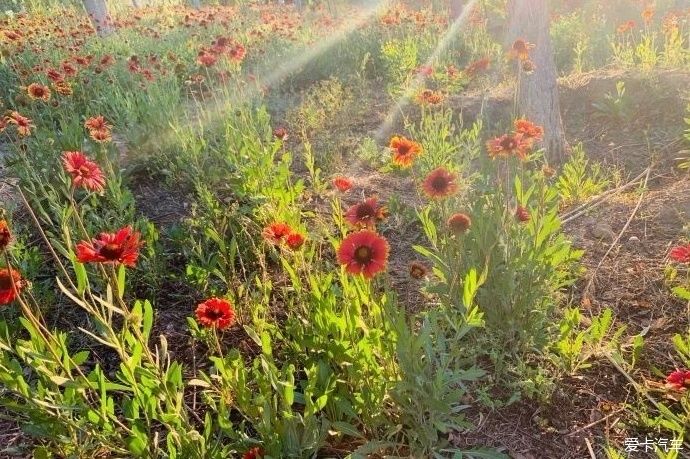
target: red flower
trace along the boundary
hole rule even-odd
[[[676,370],[667,375],[666,382],[668,387],[677,390],[685,390],[690,384],[690,371],[682,370]]]
[[[522,134],[517,133],[513,135],[506,134],[488,141],[486,144],[489,156],[494,159],[498,157],[507,157],[511,155],[514,155],[521,159],[526,159],[526,151],[529,145],[524,140]]]
[[[286,128],[282,127],[277,127],[279,128],[274,129],[273,134],[275,137],[282,141],[286,140],[288,137],[288,133]]]
[[[648,5],[642,12],[641,15],[646,25],[649,25],[651,22],[655,13],[655,9],[652,5]]]
[[[514,123],[515,130],[516,134],[520,134],[524,140],[525,139],[542,140],[544,132],[543,127],[537,125],[525,119],[517,119]]]
[[[6,121],[16,126],[19,136],[24,137],[31,135],[31,130],[35,127],[32,122],[29,118],[23,116],[14,110],[6,119]]]
[[[346,272],[353,274],[362,274],[367,278],[371,278],[378,273],[385,270],[389,251],[389,245],[385,238],[370,230],[364,230],[348,235],[341,243],[337,253],[337,258],[339,263],[346,266]]]
[[[94,162],[88,159],[82,152],[76,151],[64,151],[62,157],[63,165],[66,172],[71,175],[73,187],[83,187],[91,191],[99,192],[104,189],[105,179],[100,167]]]
[[[412,278],[419,280],[424,278],[428,274],[428,270],[426,266],[420,262],[412,261],[409,266],[409,273]]]
[[[423,192],[430,198],[435,199],[439,199],[447,197],[456,193],[458,189],[457,176],[441,166],[428,174],[422,184]]]
[[[443,102],[445,97],[442,92],[438,91],[434,91],[430,89],[425,89],[417,95],[417,102],[421,104],[432,105],[437,105]]]
[[[234,322],[235,316],[235,312],[231,303],[227,300],[214,297],[207,300],[199,304],[195,311],[198,322],[205,327],[214,327],[221,330],[228,328]]]
[[[683,263],[690,263],[690,244],[686,244],[688,245],[678,246],[672,248],[669,254],[670,258],[678,262]]]
[[[50,100],[51,94],[50,89],[46,86],[36,83],[31,83],[27,88],[27,92],[29,96],[32,100],[37,100],[39,99],[46,102]]]
[[[457,213],[450,216],[447,221],[447,225],[452,233],[459,235],[464,233],[470,228],[471,224],[471,219],[468,215],[461,213]]]
[[[265,454],[263,449],[259,447],[255,447],[248,450],[243,454],[242,459],[262,459],[264,455]]]
[[[0,220],[0,252],[4,251],[9,245],[11,241],[12,237],[8,224],[5,220]]]
[[[141,245],[140,240],[140,233],[134,231],[130,225],[121,229],[116,233],[110,233],[102,232],[90,242],[86,241],[82,241],[76,245],[77,260],[82,263],[107,263],[122,264],[129,267],[135,267]]]
[[[205,51],[201,51],[203,52],[200,52],[197,58],[197,63],[206,67],[210,67],[216,64],[217,61],[217,57],[213,54]]]
[[[354,227],[363,227],[374,228],[376,224],[387,216],[387,212],[384,206],[379,206],[377,198],[370,198],[352,206],[346,211],[345,220]]]
[[[393,162],[397,165],[404,168],[412,165],[414,158],[423,152],[420,144],[401,136],[395,136],[390,139],[389,148],[393,150]]]
[[[287,236],[285,240],[288,247],[293,250],[297,250],[305,243],[305,238],[302,234],[298,233],[292,233]]]
[[[10,268],[0,268],[0,305],[6,305],[12,302],[16,299],[17,295],[26,284],[19,273],[15,270]]]
[[[520,205],[518,205],[516,209],[515,216],[517,220],[524,223],[529,221],[531,217],[530,213],[528,209]]]
[[[353,181],[348,178],[341,176],[336,176],[333,180],[333,186],[339,190],[341,192],[346,192],[350,190],[353,186]]]
[[[416,69],[416,72],[418,75],[427,77],[432,76],[434,71],[433,67],[424,65],[426,66],[421,66]]]
[[[275,222],[264,228],[262,234],[264,238],[269,242],[277,245],[281,243],[288,235],[292,233],[292,229],[287,223],[281,222]]]

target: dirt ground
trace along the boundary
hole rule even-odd
[[[669,247],[687,235],[683,227],[690,219],[690,175],[675,169],[676,158],[689,148],[682,138],[690,79],[690,72],[664,72],[647,75],[613,70],[571,77],[561,81],[562,112],[569,142],[573,145],[581,142],[590,158],[618,171],[622,177],[632,177],[651,166],[648,186],[637,209],[640,194],[636,188],[609,199],[603,205],[564,226],[576,246],[585,250],[584,276],[569,292],[572,303],[582,305],[585,314],[596,314],[606,308],[612,308],[617,325],[626,325],[623,341],[646,329],[645,358],[632,376],[639,382],[664,377],[653,370],[667,371],[675,366],[670,339],[675,333],[684,332],[687,321],[674,319],[688,314],[684,304],[672,297],[664,279],[664,269]],[[500,447],[516,459],[547,458],[561,459],[590,457],[589,447],[600,458],[607,438],[622,444],[625,437],[645,434],[631,431],[624,425],[625,404],[633,401],[635,395],[622,374],[606,358],[599,358],[590,369],[571,377],[566,376],[559,380],[552,396],[544,403],[519,402],[498,410],[483,409],[475,413],[477,429],[455,439],[458,445]],[[393,286],[410,311],[418,310],[423,301],[407,274],[407,265],[416,255],[408,248],[420,238],[419,232],[392,224],[387,235],[392,244],[391,274]],[[509,88],[499,88],[489,93],[471,94],[454,99],[449,102],[469,122],[481,112],[495,125],[510,119],[512,99]],[[178,203],[185,201],[167,190],[135,185],[133,191],[142,212],[157,224],[168,225],[184,217],[188,211]],[[354,160],[343,174],[357,177],[357,196],[378,192],[382,200],[393,195],[408,197],[411,183],[378,172]],[[625,120],[608,118],[592,105],[601,101],[607,93],[615,94],[616,81],[624,81],[630,104]],[[18,428],[0,416],[0,445],[20,445],[24,440]],[[383,120],[388,106],[381,100],[372,100],[368,136]],[[165,321],[169,333],[180,335],[175,323],[184,323],[184,315],[168,310]],[[10,200],[8,178],[0,171],[0,203]],[[357,125],[342,128],[362,131],[368,127]],[[587,299],[581,294],[589,284]],[[156,203],[146,202],[151,196],[156,197]],[[618,237],[618,243],[604,256]]]

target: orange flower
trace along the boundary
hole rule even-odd
[[[292,229],[287,223],[283,222],[275,222],[264,228],[262,235],[266,241],[277,245],[284,241],[287,236],[292,233]]]
[[[104,189],[105,179],[100,167],[94,162],[88,159],[82,152],[76,151],[65,151],[62,156],[63,164],[65,171],[71,176],[73,187],[83,187],[91,191],[99,192]]]
[[[525,61],[529,59],[529,54],[530,50],[534,48],[535,45],[526,41],[526,40],[520,38],[515,41],[512,46],[510,52],[510,56],[517,59],[521,61]]]
[[[452,195],[456,193],[458,189],[457,179],[457,175],[450,172],[443,167],[439,167],[428,174],[423,183],[422,186],[424,192],[429,198],[438,199],[444,198]]]
[[[202,326],[222,330],[228,328],[234,322],[235,316],[234,308],[230,302],[224,299],[213,297],[199,304],[196,309],[195,312],[197,320]]]
[[[393,162],[397,165],[404,168],[411,166],[416,156],[422,153],[422,148],[420,144],[401,136],[395,136],[390,139],[389,148],[393,150]]]
[[[442,92],[438,91],[434,91],[429,89],[422,90],[417,96],[417,101],[419,104],[432,105],[437,105],[443,102],[445,97]]]
[[[32,122],[29,118],[23,116],[17,112],[13,111],[7,116],[6,121],[11,124],[14,124],[17,128],[17,132],[20,137],[25,137],[31,135],[31,129],[35,128]]]
[[[50,89],[46,86],[36,83],[31,83],[27,88],[27,92],[29,96],[32,100],[37,100],[39,99],[46,102],[50,100],[51,94]]]
[[[0,305],[8,305],[16,299],[17,295],[26,284],[26,283],[22,278],[19,272],[10,268],[0,268]]]
[[[58,81],[53,84],[53,87],[57,93],[64,96],[68,96],[73,94],[73,91],[71,86],[68,82],[62,81]]]
[[[0,252],[4,251],[9,245],[11,241],[12,237],[8,224],[5,220],[0,220]]]
[[[345,220],[352,226],[356,228],[366,227],[367,228],[374,228],[377,223],[383,220],[388,215],[385,207],[378,204],[377,198],[370,198],[352,206],[346,211]]]
[[[544,132],[543,127],[539,126],[532,122],[525,119],[518,119],[514,121],[515,133],[521,134],[523,139],[527,140],[532,139],[538,141],[542,140]]]
[[[651,22],[655,13],[655,9],[652,5],[648,5],[642,12],[641,15],[646,25],[649,25]]]
[[[112,126],[108,124],[104,117],[101,115],[91,117],[87,119],[84,125],[85,128],[91,131],[108,130],[112,129]]]
[[[104,143],[108,142],[113,139],[112,138],[112,133],[108,130],[93,130],[89,132],[89,134],[92,139],[93,140],[98,143]]]
[[[233,61],[239,62],[243,60],[246,54],[246,50],[244,46],[243,45],[238,43],[234,47],[230,49],[228,54]]]
[[[341,176],[336,176],[333,180],[333,186],[341,192],[346,192],[350,190],[353,186],[353,181],[347,177]]]
[[[96,263],[121,264],[130,267],[134,267],[138,258],[140,245],[140,233],[134,231],[130,225],[122,228],[115,233],[110,233],[102,232],[95,238],[90,241],[82,241],[76,245],[76,252],[77,260],[81,263]]]
[[[457,235],[463,234],[470,228],[471,224],[471,218],[467,215],[463,213],[456,213],[450,216],[447,221],[447,225],[451,232]]]
[[[351,274],[361,274],[366,278],[371,278],[380,272],[386,269],[389,251],[389,245],[385,238],[370,230],[364,230],[348,235],[340,244],[337,254],[338,262],[346,267],[346,271]]]
[[[521,134],[518,133],[513,135],[506,134],[502,136],[493,139],[487,142],[487,148],[489,156],[494,159],[498,157],[507,157],[514,155],[522,159],[526,159],[526,151],[529,145],[524,140]]]

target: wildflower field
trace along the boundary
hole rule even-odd
[[[0,458],[515,458],[690,458],[690,147],[690,0],[134,0],[0,0]]]

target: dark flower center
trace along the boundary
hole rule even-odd
[[[121,245],[114,243],[109,243],[100,248],[99,254],[108,260],[115,260],[119,259],[122,255],[124,251],[123,247]]]
[[[371,261],[373,253],[372,249],[367,246],[359,246],[355,251],[354,256],[356,261],[360,264],[367,264]]]
[[[206,311],[205,316],[213,321],[216,321],[220,319],[224,316],[224,314],[220,309],[216,308],[211,308]]]
[[[376,214],[376,210],[373,206],[369,204],[363,203],[358,206],[356,214],[358,219],[363,220],[375,218]]]
[[[508,137],[508,138],[503,139],[500,144],[502,149],[507,150],[511,150],[515,149],[517,145],[516,141],[512,138]]]
[[[433,189],[437,191],[444,191],[448,188],[449,183],[446,177],[441,176],[438,176],[434,177],[431,183]]]
[[[11,279],[9,275],[3,275],[5,274],[1,275],[0,276],[0,290],[10,290],[12,287],[12,283]]]
[[[410,153],[411,147],[410,145],[403,144],[398,146],[398,153],[401,155],[406,155]]]

